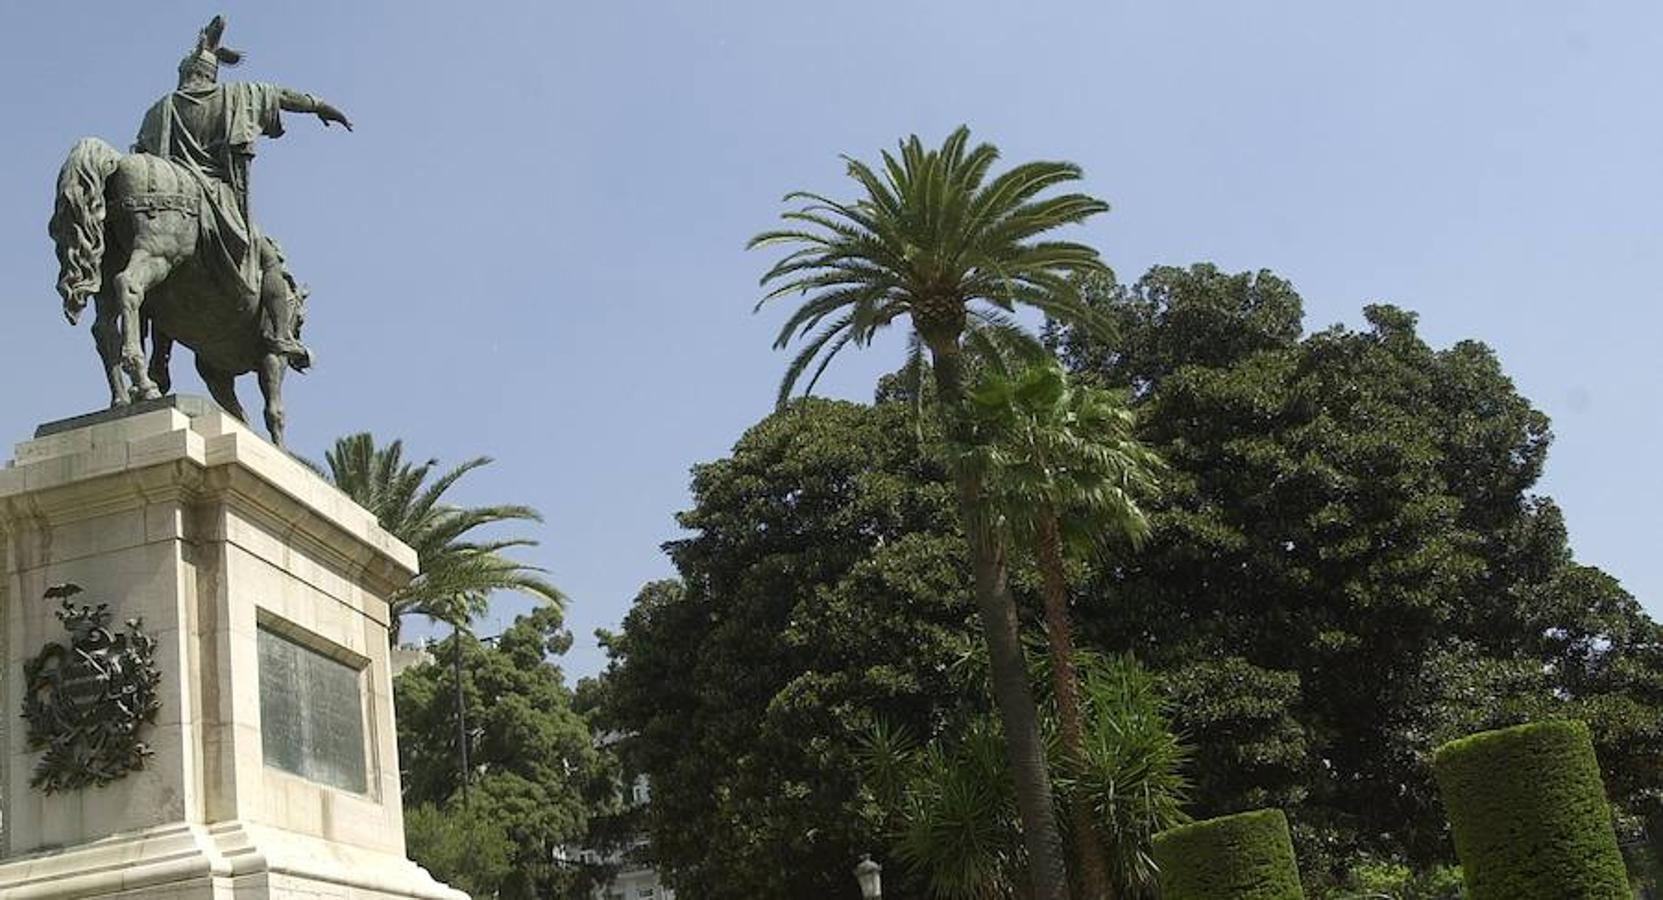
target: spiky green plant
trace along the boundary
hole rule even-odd
[[[1018,887],[1027,875],[1028,859],[1021,837],[1011,772],[1002,752],[996,721],[972,718],[967,724],[921,745],[910,733],[880,725],[868,732],[857,753],[864,786],[879,809],[891,840],[889,854],[939,900],[1004,900],[1027,896]],[[1103,825],[1093,835],[1115,865],[1111,881],[1114,896],[1129,900],[1151,896],[1156,883],[1151,851],[1153,834],[1189,821],[1181,809],[1190,788],[1183,772],[1190,750],[1172,733],[1153,677],[1130,656],[1110,658],[1083,656],[1087,740],[1083,767],[1057,783],[1070,803],[1087,810]]]
[[[1096,251],[1081,243],[1039,238],[1107,210],[1107,204],[1083,193],[1044,194],[1081,178],[1080,168],[1067,162],[1026,162],[989,178],[999,153],[991,144],[970,145],[969,129],[960,127],[937,149],[926,149],[916,135],[901,143],[898,154],[882,153],[880,170],[846,156],[847,171],[861,193],[846,203],[818,194],[796,191],[785,198],[803,205],[783,214],[786,226],[753,237],[750,247],[795,246],[761,278],[769,291],[757,307],[790,295],[801,299],[779,333],[777,347],[805,341],[782,380],[779,397],[786,400],[803,374],[813,368],[810,385],[833,357],[849,344],[866,345],[887,326],[904,317],[929,355],[941,419],[948,438],[963,437],[963,337],[973,314],[1033,308],[1061,321],[1084,325],[1102,324],[1076,294],[1072,278],[1103,269]],[[1008,583],[1005,543],[987,514],[980,477],[960,466],[955,480],[970,551],[981,623],[1028,853],[1035,900],[1067,898],[1068,882],[1036,713]]]
[[[1163,698],[1154,677],[1129,656],[1099,661],[1082,655],[1082,744],[1078,764],[1064,781],[1064,792],[1072,808],[1087,810],[1094,836],[1107,858],[1113,896],[1125,899],[1153,896],[1159,873],[1152,854],[1154,834],[1191,821],[1183,808],[1190,798],[1191,783],[1184,773],[1193,752],[1172,731]]]
[[[403,618],[419,614],[465,629],[469,620],[485,612],[492,592],[509,590],[562,606],[565,596],[543,576],[543,570],[503,555],[512,548],[536,546],[537,541],[525,537],[474,538],[475,530],[508,521],[542,521],[536,509],[522,505],[460,507],[443,502],[445,494],[465,475],[492,462],[487,456],[470,459],[428,481],[438,464],[433,458],[416,464],[404,458],[402,440],[378,448],[371,434],[361,433],[340,438],[325,454],[325,466],[317,467],[334,485],[374,515],[383,528],[417,551],[422,571],[390,597],[389,641],[398,643]]]

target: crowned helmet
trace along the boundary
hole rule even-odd
[[[211,82],[216,80],[220,64],[235,66],[243,60],[243,54],[239,51],[221,46],[220,42],[225,26],[224,16],[216,15],[199,33],[195,46],[181,61],[179,67],[180,84],[184,84],[193,75],[199,75]]]

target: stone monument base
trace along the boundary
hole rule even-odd
[[[107,898],[111,900],[303,900],[456,900],[467,896],[434,880],[425,870],[401,856],[360,849],[248,823],[228,822],[209,826],[175,824],[110,837],[62,851],[47,851],[0,864],[0,896],[10,900],[62,900],[66,898]]]
[[[0,821],[0,899],[107,898],[125,900],[467,900],[406,858],[387,639],[388,597],[416,572],[416,556],[341,492],[212,404],[192,397],[167,399],[42,426],[0,472]],[[79,659],[54,598],[70,583],[88,608],[107,604],[113,628],[130,627],[150,649],[159,704],[145,720],[110,705],[97,672],[60,663],[55,682],[24,684],[27,659]],[[147,749],[140,766],[100,785],[63,780],[18,712],[41,693],[76,722],[127,716]],[[85,742],[84,733],[51,721],[49,740]],[[40,778],[50,768],[60,781]]]

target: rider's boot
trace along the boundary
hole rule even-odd
[[[270,352],[283,356],[296,371],[304,371],[314,363],[312,353],[306,346],[293,336],[294,310],[290,300],[285,298],[267,306],[266,318],[271,324],[271,332],[263,336]]]
[[[262,335],[269,351],[285,358],[295,370],[304,371],[313,364],[312,352],[296,337],[299,298],[292,296],[289,279],[280,275],[272,277],[269,272],[262,285]]]
[[[286,359],[290,366],[298,371],[305,371],[315,362],[312,353],[298,338],[301,297],[296,294],[300,290],[285,268],[281,251],[275,243],[267,237],[262,240],[262,260],[264,272],[261,281],[261,324],[262,336],[269,351]]]

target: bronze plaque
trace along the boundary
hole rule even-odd
[[[359,670],[261,626],[258,635],[262,741],[265,764],[326,785],[360,793],[367,791],[361,679]]]

